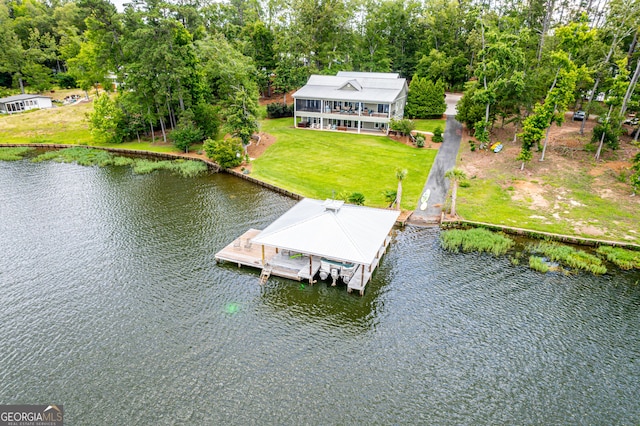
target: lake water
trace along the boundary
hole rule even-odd
[[[90,168],[67,164],[22,162],[0,164],[0,404],[63,404],[69,424],[640,424],[640,273],[618,271],[598,278],[588,275],[539,274],[500,258],[476,254],[452,255],[439,248],[437,229],[406,228],[398,231],[363,298],[323,283],[311,286],[272,277],[265,288],[259,288],[259,271],[215,264],[214,254],[249,227],[264,228],[295,202],[224,174],[185,179],[161,173],[138,177],[125,168]]]

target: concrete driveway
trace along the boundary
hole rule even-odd
[[[426,210],[421,210],[421,201],[419,200],[416,209],[410,218],[409,222],[414,224],[427,223],[435,223],[439,221],[442,209],[449,187],[449,180],[444,178],[445,172],[455,166],[461,139],[462,125],[455,118],[457,103],[463,95],[459,94],[453,94],[447,93],[446,101],[448,106],[446,112],[447,118],[446,127],[443,136],[443,142],[435,159],[424,187],[421,195],[421,199],[426,191],[430,192]]]

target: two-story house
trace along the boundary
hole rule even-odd
[[[408,89],[406,80],[395,73],[346,72],[341,70],[336,76],[312,75],[305,86],[294,93],[294,122],[296,127],[348,131],[359,133],[363,132],[388,133],[390,120],[403,118]]]

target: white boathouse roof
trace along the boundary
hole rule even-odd
[[[298,203],[265,229],[257,236],[252,239],[252,243],[348,262],[366,265],[372,264],[385,240],[399,216],[400,211],[374,208],[345,204],[341,201],[331,200],[324,201],[315,199],[305,198]]]

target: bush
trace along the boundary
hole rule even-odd
[[[76,81],[74,77],[67,73],[58,73],[56,76],[57,83],[60,88],[69,89],[77,88],[78,86]]]
[[[347,201],[352,204],[359,205],[364,205],[365,201],[365,197],[362,193],[356,192],[352,192],[348,197]]]
[[[406,119],[397,120],[392,118],[389,125],[390,130],[396,131],[403,135],[407,135],[411,133],[415,128],[415,124],[412,120]]]
[[[470,150],[473,151],[477,150],[476,149],[476,145],[474,141],[473,140],[469,140],[468,142],[470,146]]]
[[[595,126],[593,130],[591,142],[598,146],[603,133],[605,134],[604,140],[604,144],[608,147],[613,150],[617,150],[619,147],[619,137],[622,133],[621,129],[612,122],[610,126],[604,123]]]
[[[266,109],[267,111],[267,118],[272,118],[293,117],[294,113],[294,104],[288,106],[282,104],[278,102],[273,102],[275,103],[268,104]]]
[[[425,139],[424,135],[420,134],[417,134],[415,138],[415,143],[418,148],[420,148],[424,147],[425,143]]]
[[[442,126],[438,126],[434,129],[433,134],[432,141],[438,143],[444,142],[443,141],[443,131],[441,127]]]
[[[236,138],[230,138],[232,139],[218,140],[207,139],[204,144],[204,149],[208,157],[217,163],[221,168],[230,168],[235,167],[241,164],[243,148],[241,141]]]

